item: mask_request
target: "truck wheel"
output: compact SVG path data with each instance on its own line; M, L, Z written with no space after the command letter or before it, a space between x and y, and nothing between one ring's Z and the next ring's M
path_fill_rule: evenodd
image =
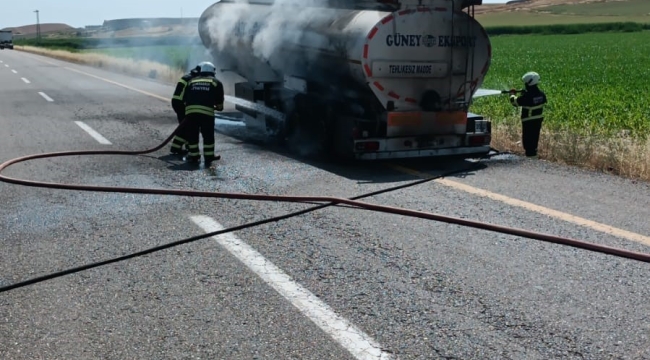
M331 149L332 158L338 161L343 161L345 162L354 159L354 141L352 137L354 125L354 121L347 117L342 113L336 112L331 113L332 119L332 151Z
M303 155L327 155L331 151L332 141L332 137L331 124L328 117L328 107L316 99L299 93L294 99L293 104L293 108L289 113L285 122L285 128L287 141L287 145L293 150L297 151Z

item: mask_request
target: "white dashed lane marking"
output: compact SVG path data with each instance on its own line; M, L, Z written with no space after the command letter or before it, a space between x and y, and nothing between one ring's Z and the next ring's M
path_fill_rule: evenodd
M335 313L333 309L323 302L311 292L292 280L291 277L247 244L232 233L221 234L213 237L219 244L233 255L275 290L354 356L355 359L364 360L384 360L393 358L391 354L383 350L377 342L343 317ZM207 216L192 216L191 220L207 233L223 230L223 226L213 219Z
M86 124L80 121L75 121L75 123L90 135L101 144L107 145L111 145L112 143L96 131Z
M43 92L39 92L39 95L43 97L43 98L49 102L53 102L54 100L46 94Z
M27 79L23 77L24 78L21 78L23 82L27 83L28 84L31 82Z

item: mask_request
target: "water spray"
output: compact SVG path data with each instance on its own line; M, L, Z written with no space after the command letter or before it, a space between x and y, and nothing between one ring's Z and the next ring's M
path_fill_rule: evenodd
M483 89L478 89L473 96L475 98L487 96L497 95L508 94L514 91L516 93L521 93L525 90L518 90L514 89L508 90Z
M243 99L235 97L236 96L225 95L225 101L229 102L233 104L248 108L248 109L255 110L267 116L269 116L279 120L284 121L287 116L281 112L263 105L263 104L256 103Z

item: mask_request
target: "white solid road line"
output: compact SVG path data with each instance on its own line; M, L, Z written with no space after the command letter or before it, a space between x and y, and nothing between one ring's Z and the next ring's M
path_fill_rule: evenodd
M12 69L11 71L15 74L17 74L17 71Z
M31 82L27 79L23 77L24 78L21 78L23 82L27 83L28 84Z
M101 144L107 145L111 145L112 143L86 124L80 121L75 121L75 123L90 135Z
M46 94L43 92L38 92L43 98L49 102L53 102L54 100Z
M313 294L294 281L289 276L247 244L231 233L213 236L218 243L236 257L252 271L284 297L324 331L333 338L356 358L365 360L392 359L392 355L382 350L380 345L368 335L336 313L326 304ZM223 226L208 216L192 216L191 220L207 233L223 230Z

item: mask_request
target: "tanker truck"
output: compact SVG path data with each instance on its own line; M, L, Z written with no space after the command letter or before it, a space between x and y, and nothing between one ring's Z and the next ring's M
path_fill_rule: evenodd
M234 72L240 80L233 84L234 97L256 106L235 105L247 126L259 129L289 144L296 142L314 146L321 152L340 158L367 160L423 157L480 156L490 152L491 132L490 121L483 116L469 112L474 93L479 89L490 66L491 46L487 33L474 17L474 6L482 4L482 0L222 0L207 8L199 19L199 34L217 69L217 77L226 72Z

